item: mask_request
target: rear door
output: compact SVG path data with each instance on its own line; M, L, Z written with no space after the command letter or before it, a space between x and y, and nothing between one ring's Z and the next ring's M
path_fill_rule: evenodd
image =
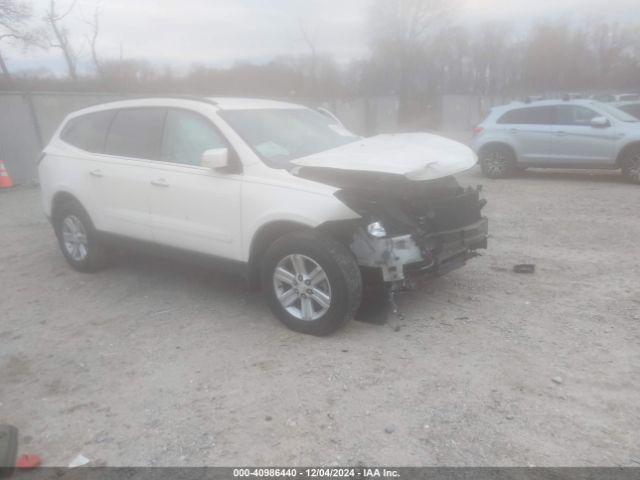
M534 165L538 164L543 165L550 161L552 108L547 106L532 106L514 109L507 112L498 119L497 123L500 129L506 133L512 142L517 154L519 163Z
M116 110L105 110L82 115L74 118L66 124L60 135L60 140L80 150L66 150L56 160L58 167L63 174L63 179L66 183L75 187L73 192L87 210L96 228L103 231L102 216L103 201L96 193L96 176L101 170L104 159L104 146L108 129L116 113Z
M559 166L578 167L594 167L609 166L615 164L615 142L617 135L615 127L611 125L603 127L593 127L590 120L603 115L583 105L568 105L557 105L555 109L554 122L552 134L551 153L554 163Z
M104 154L97 158L90 173L94 198L98 206L96 223L103 231L141 240L152 240L149 209L149 193L151 188L152 172L150 168L160 157L162 135L166 114L166 108L156 107L145 107L141 108L129 108L118 110L110 125L105 143Z
M242 176L237 173L224 172L201 166L202 154L208 149L228 148L233 161L233 151L224 137L209 119L194 111L172 108L168 112L162 145L161 161L154 164L151 181L150 206L154 240L162 244L230 259L241 259L241 220L240 201Z

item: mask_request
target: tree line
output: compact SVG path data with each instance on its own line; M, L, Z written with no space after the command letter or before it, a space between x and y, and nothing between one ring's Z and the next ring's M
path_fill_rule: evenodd
M456 0L372 0L367 19L370 55L346 64L339 64L301 28L299 41L308 51L307 55L277 57L258 65L240 61L227 69L195 64L187 73L177 74L171 67L157 67L141 58L104 58L100 55L101 7L98 3L93 14L81 18L85 31L81 41L71 35L69 18L80 17L75 0L49 0L47 10L36 15L31 2L23 0L0 0L0 89L99 91L119 93L213 93L221 95L248 95L326 98L389 95L399 96L402 111L409 115L412 108L422 108L444 93L492 95L521 95L551 92L640 89L640 26L588 18L578 21L541 20L527 27L493 21L471 26L461 24ZM58 52L66 66L67 76L38 75L13 72L3 54L9 44L27 49L38 49ZM91 73L79 74L79 62L91 65Z

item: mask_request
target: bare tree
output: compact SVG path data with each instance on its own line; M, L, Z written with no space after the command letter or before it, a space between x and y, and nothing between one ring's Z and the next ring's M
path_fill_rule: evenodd
M308 26L300 18L299 23L299 27L302 38L309 49L309 71L310 69L309 75L311 83L310 89L314 91L317 81L317 72L318 54L315 31L313 34L309 32Z
M28 23L32 16L31 8L28 3L16 0L0 0L0 43L7 41L17 42L22 43L25 47L35 42L33 33L28 30ZM10 79L11 75L3 55L0 50L0 69L5 77Z
M397 86L400 102L400 116L403 120L407 115L412 94L419 76L416 72L423 69L428 58L427 50L439 33L450 26L452 16L457 6L456 1L446 0L375 0L372 5L371 16L373 53L393 71L398 72Z
M68 69L69 76L73 81L77 81L77 58L69 39L69 30L61 23L73 10L76 4L77 0L73 0L65 10L61 14L57 9L57 0L50 0L50 5L45 16L45 20L50 27L54 38L50 45L51 47L61 49Z
M96 74L100 77L104 77L104 73L101 62L100 62L97 50L97 43L100 32L100 19L102 12L102 6L101 2L98 2L93 13L91 20L85 20L90 29L90 34L84 36L90 48L91 57L95 68Z

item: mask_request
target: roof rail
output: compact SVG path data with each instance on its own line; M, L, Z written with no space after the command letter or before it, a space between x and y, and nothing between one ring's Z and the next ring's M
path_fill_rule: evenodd
M129 100L150 99L159 98L178 99L198 101L206 103L217 106L219 104L214 100L204 96L188 94L154 94L150 95L143 95L127 96L122 99L125 100Z
M106 101L93 103L84 107L84 108L88 108L100 105L117 102L131 100L157 99L161 98L172 99L179 99L197 101L209 104L215 106L219 106L219 104L214 100L210 98L202 96L185 94L186 95L178 94L168 94L146 95L126 95L118 96L118 94L111 94L118 98L116 98Z

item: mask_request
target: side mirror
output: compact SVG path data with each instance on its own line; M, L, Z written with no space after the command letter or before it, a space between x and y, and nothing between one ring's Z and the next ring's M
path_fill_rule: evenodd
M592 118L590 122L590 125L595 128L604 128L610 126L608 119L602 116L598 116L593 118Z
M229 164L229 156L227 148L220 148L216 149L211 149L206 151L202 154L201 165L208 168L213 169L219 169L227 167Z

